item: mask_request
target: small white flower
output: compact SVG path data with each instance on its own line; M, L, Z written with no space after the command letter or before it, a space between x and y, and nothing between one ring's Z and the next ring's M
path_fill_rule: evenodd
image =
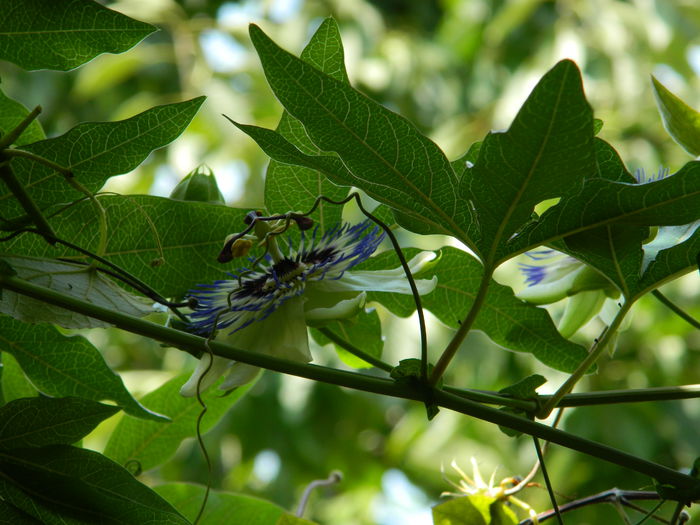
M217 339L227 342L236 348L304 362L311 361L306 326L352 317L364 307L368 290L410 294L411 290L401 268L379 271L348 271L369 257L385 237L375 228L368 232L371 223L366 221L352 227L348 225L338 226L319 236L316 229L310 237L302 231L299 247L295 247L289 240L287 254L283 255L276 246L251 270L241 268L231 279L200 286L190 294L199 304L191 316L193 331L206 336L218 330ZM202 379L201 390L208 388L223 374L228 374L220 389L229 390L250 381L258 372L257 367L215 356L212 368ZM196 370L181 390L181 395L189 397L195 395L198 381L208 367L210 358L208 354L203 356ZM408 262L411 272L416 273L436 256L431 252L422 252ZM436 276L431 280L418 280L416 284L420 294L430 293L438 283Z

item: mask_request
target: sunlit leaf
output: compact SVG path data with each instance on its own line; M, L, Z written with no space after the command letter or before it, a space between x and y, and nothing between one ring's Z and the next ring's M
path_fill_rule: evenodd
M121 378L108 367L99 351L82 336L64 336L52 326L44 324L31 325L0 315L0 351L11 353L35 387L45 394L56 397L75 396L97 401L104 400L112 400L125 410L124 411L137 417L163 421L164 417L140 405L125 388Z
M200 522L201 525L215 525L225 523L237 523L249 525L272 525L285 511L274 503L247 495L221 491L213 490L209 492L209 497ZM205 490L204 486L182 483L172 483L157 486L153 489L169 502L190 520L194 520L198 513L204 497Z
M60 444L70 445L81 439L94 429L100 422L118 412L119 408L76 397L58 398L50 398L41 396L14 400L0 408L0 419L3 423L0 429L0 450L8 450L13 448L32 447Z
M23 0L19 3L12 0L0 0L0 11L4 14L0 20L0 58L11 61L27 70L50 69L65 71L76 67L103 53L122 53L157 29L149 24L132 19L115 11L106 8L91 0L64 0L57 2L50 0Z
M15 399L33 397L38 395L38 391L28 380L14 357L9 352L2 352L0 356L2 360L1 377L0 386L2 390L2 397L5 403L7 403Z
M185 398L179 394L179 390L189 377L189 374L183 374L172 379L154 391L144 396L140 401L151 409L169 416L170 422L158 422L146 421L127 416L122 419L112 433L104 452L106 456L121 464L125 464L129 461L134 461L144 470L150 469L168 460L175 452L182 441L186 438L195 436L197 419L203 408L195 398ZM225 395L214 387L201 394L207 408L207 413L202 421L201 432L206 434L223 416L252 386L254 382Z
M652 85L655 98L665 128L674 140L690 154L694 156L700 155L700 114L684 102L670 91L652 75Z

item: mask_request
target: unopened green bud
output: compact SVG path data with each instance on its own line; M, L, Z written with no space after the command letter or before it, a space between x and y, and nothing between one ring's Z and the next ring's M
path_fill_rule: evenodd
M589 290L577 294L569 298L563 315L558 325L558 330L563 337L568 338L575 334L579 329L599 313L605 301L606 297L605 293L599 290Z
M206 165L202 164L188 174L184 179L179 182L170 195L170 198L178 200L206 202L217 204L225 204L224 198L218 187L215 177L210 168Z

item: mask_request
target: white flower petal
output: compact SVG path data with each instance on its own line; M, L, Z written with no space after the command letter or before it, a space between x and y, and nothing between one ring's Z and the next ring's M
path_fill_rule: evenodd
M215 356L211 368L207 371L211 358L211 354L205 353L200 359L196 368L189 380L181 387L180 394L185 397L195 397L197 390L197 385L200 378L206 371L206 374L202 380L200 387L200 392L203 392L215 383L228 368L232 365L232 361L222 357Z
M254 323L228 336L221 337L221 339L240 349L298 361L307 362L311 361L311 355L309 349L307 332L304 315L304 305L305 299L301 297L295 297L286 301L265 319Z
M228 391L239 386L241 386L253 380L257 376L261 368L239 362L235 362L230 368L225 380L219 387L220 390Z
M313 308L305 311L306 322L314 326L321 325L325 322L342 319L346 319L354 316L363 308L366 301L366 293L363 292L350 299L338 301L335 305L328 307Z

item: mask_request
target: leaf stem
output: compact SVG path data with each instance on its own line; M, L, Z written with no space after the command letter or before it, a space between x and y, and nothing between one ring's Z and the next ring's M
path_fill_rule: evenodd
M14 129L4 136L0 138L0 150L7 148L13 144L42 111L41 106L36 106Z
M15 175L4 154L4 152L0 152L0 177L22 206L25 212L31 219L36 226L39 232L49 244L54 245L56 241L56 234L36 204L27 192L25 188Z
M700 322L693 317L678 306L669 299L657 289L655 289L650 293L655 297L662 303L679 316L695 328L700 330Z
M491 278L492 271L487 271L485 268L479 288L470 309L465 318L461 323L457 331L443 352L432 373L429 381L432 386L436 385L445 372L449 364L454 357L464 339L471 328L485 300Z
M556 392L547 400L538 414L537 417L541 419L545 419L559 403L565 395L569 393L588 370L593 366L607 346L619 327L624 317L631 307L633 303L629 301L620 305L620 308L611 325L606 328L598 340L596 340L587 357L580 363L576 369Z
M73 175L71 170L60 165L46 158L24 150L14 148L10 149L3 149L1 153L7 157L22 157L44 165L58 172L67 177L69 177Z
M12 275L0 273L0 287L5 289L108 322L122 329L157 340L196 355L207 351L207 344L215 355L257 366L322 382L393 397L424 402L424 389L397 383L388 379L298 362L257 353L244 351L219 341L208 341L203 338L89 303L34 284ZM693 491L692 497L700 497L700 480L630 454L524 418L436 389L432 391L432 400L439 406L546 440L652 477L662 483Z
M395 367L381 360L358 348L348 341L340 337L327 328L321 327L322 328L315 328L327 338L350 353L358 357L369 364L370 364L376 368L389 372Z

